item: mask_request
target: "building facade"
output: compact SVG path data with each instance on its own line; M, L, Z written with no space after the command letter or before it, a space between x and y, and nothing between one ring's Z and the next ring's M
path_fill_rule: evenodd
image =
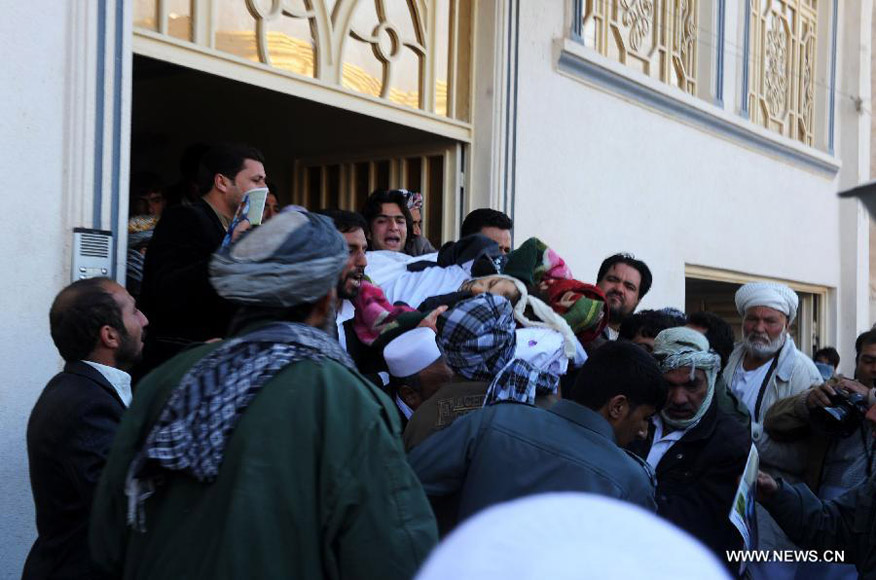
M268 172L284 203L355 208L377 187L404 187L425 193L425 233L436 243L456 237L463 214L482 205L504 210L515 219L515 243L537 235L566 259L577 278L593 282L601 259L618 251L630 251L651 265L655 284L641 306L710 309L737 322L731 299L737 285L756 278L785 281L800 293L802 307L794 332L801 349L837 345L848 373L856 334L870 325L870 221L857 200L839 200L835 193L869 179L870 167L870 71L872 3L866 0L196 0L80 0L62 3L8 3L0 30L4 64L0 69L3 174L16 179L4 195L8 213L0 237L6 246L0 292L5 322L0 400L0 477L4 483L0 576L18 576L35 533L24 442L27 417L44 384L62 365L49 336L47 309L57 291L76 277L74 227L107 232L108 273L123 281L130 177L148 169L171 183L178 178L178 160L189 145L221 139L249 142L266 152Z

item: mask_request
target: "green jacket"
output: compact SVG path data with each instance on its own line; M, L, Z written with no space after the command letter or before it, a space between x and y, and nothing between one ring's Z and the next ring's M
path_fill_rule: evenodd
M182 473L166 472L165 482L145 503L145 533L136 532L126 525L127 501L124 487L128 467L156 420L169 394L193 365L218 345L213 343L184 352L152 373L140 384L130 408L120 426L93 504L90 538L94 560L107 571L126 578L411 578L437 541L435 521L422 488L407 463L401 443L399 420L390 400L362 376L334 362L303 361L290 365L267 383L244 412L230 438L217 480L205 485Z

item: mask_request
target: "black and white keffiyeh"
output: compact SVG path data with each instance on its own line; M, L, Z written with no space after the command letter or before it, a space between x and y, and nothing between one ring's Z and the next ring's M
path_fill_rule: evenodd
M142 530L143 524L142 504L153 492L162 470L185 472L201 482L210 482L216 478L224 457L225 447L241 416L266 383L290 364L303 360L332 360L352 369L356 368L346 352L324 332L304 324L276 322L241 337L230 340L201 360L185 374L180 384L171 394L143 446L129 467L126 484L128 499L128 524Z
M524 359L515 358L498 373L491 383L487 391L483 407L505 401L510 401L527 404L534 405L536 396L556 393L559 385L559 376L550 372L540 370Z
M437 344L449 366L460 375L470 380L492 380L498 372L513 358L516 345L515 324L512 305L506 298L488 293L484 293L460 302L440 315L437 320Z

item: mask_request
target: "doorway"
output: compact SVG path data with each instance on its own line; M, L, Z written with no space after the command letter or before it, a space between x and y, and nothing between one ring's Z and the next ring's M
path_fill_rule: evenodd
M131 175L148 172L158 175L167 186L180 178L179 159L191 144L221 141L244 142L261 150L265 156L268 179L275 184L281 205L293 203L312 209L324 207L358 210L371 190L401 188L422 192L424 199L424 232L436 247L456 235L463 185L464 144L429 132L214 75L136 54L133 63L131 162Z

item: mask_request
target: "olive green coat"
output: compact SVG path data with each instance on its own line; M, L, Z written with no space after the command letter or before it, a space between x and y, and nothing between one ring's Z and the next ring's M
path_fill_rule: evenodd
M243 414L229 440L217 480L206 485L185 474L166 472L166 482L145 503L145 533L136 532L126 525L127 503L124 487L129 464L155 422L167 398L187 370L217 345L206 345L181 354L143 379L121 424L97 492L92 513L91 548L97 563L115 575L127 578L411 578L438 539L435 522L422 488L408 465L401 445L399 420L390 400L360 375L332 361L293 363L268 382Z

